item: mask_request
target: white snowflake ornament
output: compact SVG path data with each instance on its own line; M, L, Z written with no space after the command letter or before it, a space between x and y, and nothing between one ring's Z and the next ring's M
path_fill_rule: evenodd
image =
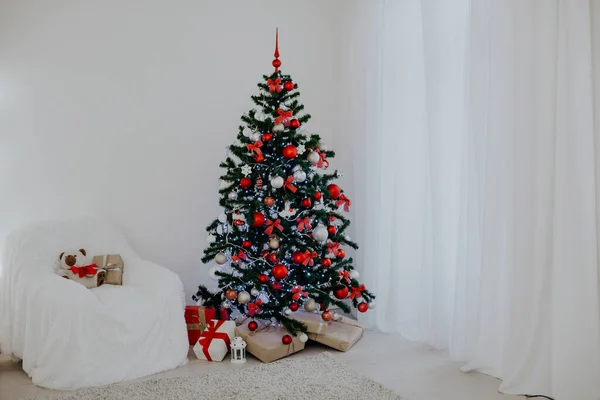
M246 176L250 175L252 171L252 167L249 166L249 165L245 165L241 167L241 172Z
M299 144L301 145L297 146L297 150L298 154L302 154L304 153L306 149L304 145L305 144Z

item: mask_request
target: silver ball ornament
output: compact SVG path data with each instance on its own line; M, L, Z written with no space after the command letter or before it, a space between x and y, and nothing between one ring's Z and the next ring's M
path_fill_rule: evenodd
M220 265L224 264L227 260L227 259L226 255L222 253L218 253L215 257L215 262Z
M228 198L231 200L236 200L238 197L238 193L236 192L231 192L228 194Z
M284 310L284 314L288 316L292 314L292 313L291 309L287 308Z
M298 336L298 337L301 342L304 343L308 340L308 338L307 334L303 333Z
M305 172L301 170L300 170L293 172L293 178L298 182L303 182L306 180L307 176Z
M251 293L252 296L257 296L259 294L259 290L256 288L252 288L250 293Z
M308 154L307 159L308 161L314 164L318 163L320 160L320 156L316 151L312 151Z
M237 299L240 304L245 304L249 302L251 298L249 293L245 291L243 291L238 294Z
M304 304L304 309L308 312L314 312L317 308L318 306L315 300L313 299L308 299Z
M368 304L368 308L371 309L375 308L376 302L375 304L375 300L371 300Z
M284 179L278 175L270 180L270 183L273 188L278 189L284 186Z
M327 228L322 224L318 224L313 230L312 234L314 239L320 242L322 242L326 241L328 237L328 233Z
M358 280L360 276L360 273L356 270L352 270L351 272L350 270L349 277L352 279Z

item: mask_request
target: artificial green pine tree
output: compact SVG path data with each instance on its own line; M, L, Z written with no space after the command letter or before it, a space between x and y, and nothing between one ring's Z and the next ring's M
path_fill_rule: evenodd
M298 101L299 93L290 76L281 73L277 38L273 64L276 71L269 76L265 75L259 84L260 94L251 98L261 111L253 109L241 118L245 125L240 127L236 142L229 147L230 155L220 165L226 172L221 178L220 204L225 210L208 228L210 245L204 252L203 263L214 261L220 266L212 268L211 274L218 279L219 291L214 293L201 285L194 299L208 306L230 308L233 316L238 313L257 319L281 323L292 335L306 331L306 326L289 316L301 307L308 311L321 312L323 320L331 320L332 314L327 308L334 305L349 313L350 308L345 300L349 296L354 307L363 313L373 304L374 295L357 281L359 275L346 255L343 246L358 247L345 233L351 222L341 213L348 210L351 203L340 188L331 181L342 176L338 171L327 173L329 161L335 154L320 141L319 135L303 133L300 128L310 119L310 115L302 113L304 106ZM250 329L255 328L257 324L249 324Z

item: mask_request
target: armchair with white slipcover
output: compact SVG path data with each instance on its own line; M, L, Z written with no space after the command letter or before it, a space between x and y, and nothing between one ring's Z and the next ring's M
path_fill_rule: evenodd
M108 223L90 217L73 220L37 223L13 232L6 239L3 257L3 271L0 277L0 347L3 353L11 354L23 360L23 367L36 385L54 389L71 389L102 385L137 378L186 364L189 347L184 316L184 295L182 282L176 274L156 264L140 259L120 233ZM91 290L54 274L53 265L63 248L87 248L93 254L121 254L126 266L122 286L105 285Z

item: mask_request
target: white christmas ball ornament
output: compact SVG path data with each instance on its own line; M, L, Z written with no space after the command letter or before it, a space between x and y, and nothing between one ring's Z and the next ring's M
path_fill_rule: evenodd
M287 314L287 316L291 315L292 311L290 310L292 309L286 308L284 312L286 316Z
M314 239L320 242L322 242L326 241L328 237L328 233L327 228L322 224L318 224L313 230L312 234Z
M220 265L224 264L227 260L227 259L226 255L222 253L218 253L215 257L215 262Z
M308 340L308 338L307 334L303 333L298 336L298 337L301 342L304 343Z
M280 132L284 131L285 128L283 124L279 123L281 124L274 125L273 129L271 130L274 132Z
M301 170L300 170L293 172L293 178L298 182L303 182L306 180L307 176L305 172Z
M333 313L332 317L334 321L337 321L340 317L341 316L337 313Z
M252 296L257 296L259 294L259 290L256 288L252 288L250 293L251 293Z
M375 304L375 300L371 300L368 304L368 308L371 309L375 308L376 302Z
M245 304L249 302L250 300L250 295L248 292L244 291L243 291L239 293L237 299L240 304Z
M219 222L223 223L227 222L227 217L225 213L221 213L218 218Z
M210 268L208 272L209 277L214 280L218 280L219 278L216 274L217 271L221 271L216 267L217 266Z
M351 272L350 270L349 277L352 279L358 280L360 276L359 272L356 270L352 270Z
M229 199L232 200L236 200L238 197L238 193L236 192L230 192L228 196Z
M261 138L261 134L259 133L254 133L253 135L252 133L251 140L255 142L259 140Z
M276 189L282 188L284 184L284 180L282 177L278 176L272 178L270 182L272 187Z
M316 310L317 308L317 304L315 300L311 298L306 301L304 305L304 309L308 312L312 312Z
M308 154L307 159L308 161L314 164L318 163L320 159L320 155L315 151L312 151Z

